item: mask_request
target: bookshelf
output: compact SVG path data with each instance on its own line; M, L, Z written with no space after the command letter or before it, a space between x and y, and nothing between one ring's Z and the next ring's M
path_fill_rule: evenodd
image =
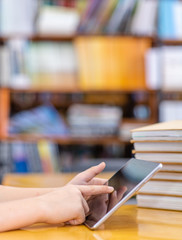
M0 31L0 39L1 47L5 47L5 54L9 47L13 50L17 50L17 59L22 59L34 53L33 57L27 64L23 64L17 60L18 71L21 77L27 75L31 81L21 86L22 80L15 77L11 82L1 84L0 91L0 117L1 121L0 132L0 140L13 143L14 141L35 142L46 139L62 146L85 145L115 145L123 147L127 146L131 147L129 139L122 135L122 129L129 133L129 128L134 128L138 126L154 123L159 120L159 105L162 100L162 96L166 94L161 87L152 88L148 87L146 82L145 61L145 55L150 49L170 45L182 45L182 38L167 37L158 32L161 25L156 26L156 16L162 14L156 10L157 3L161 4L161 1L154 0L144 1L137 0L123 1L123 6L116 0L108 1L104 8L104 0L98 1L93 1L96 4L91 11L90 5L92 1L76 1L70 1L69 7L65 1L39 1L44 4L39 9L38 14L44 16L44 10L50 10L49 14L52 16L55 5L58 9L67 7L72 15L78 7L80 15L80 21L76 29L68 34L58 31L50 32L51 26L47 27L47 32L40 29L33 25L33 31L26 33L21 31L21 24L17 34L16 32L3 34ZM13 115L22 111L29 110L41 104L42 95L46 95L51 102L59 112L65 115L67 110L73 104L89 104L94 106L101 105L116 106L123 110L123 114L118 132L112 136L64 136L49 136L33 133L9 133L8 130L9 121ZM64 57L69 53L72 60L73 54L74 49L76 56L76 65L74 60L71 66L67 65L68 60L65 60L65 65L61 72L56 72L60 65L46 65L47 62L53 63L64 62ZM41 51L45 54L44 59L46 58L50 60L42 63L40 72L39 70L36 65L32 66L33 59L38 59L41 55ZM18 102L22 95L24 100L32 96L36 99L32 104L22 107L23 102ZM56 52L61 53L60 46L64 45L67 49L67 53L63 58L54 58ZM118 11L121 12L119 21L112 27L113 22L112 18L116 17ZM47 49L55 54L45 56ZM37 14L36 18L36 25L41 19ZM53 18L51 18L50 24L56 25ZM12 45L13 40L22 40ZM146 6L143 6L145 13L141 9L145 1ZM15 84L17 79L20 80L20 84ZM43 68L48 72L41 72ZM35 81L42 79L39 83ZM173 93L178 94L180 90Z

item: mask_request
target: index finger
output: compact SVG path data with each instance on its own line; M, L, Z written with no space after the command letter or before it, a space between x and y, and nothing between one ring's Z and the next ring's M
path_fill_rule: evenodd
M87 182L88 182L93 179L93 178L104 170L105 166L105 162L103 162L86 170L78 174L79 179L83 180Z
M110 193L114 191L114 188L110 186L102 185L79 185L77 186L78 188L81 192L83 196L97 195L100 194L106 194Z

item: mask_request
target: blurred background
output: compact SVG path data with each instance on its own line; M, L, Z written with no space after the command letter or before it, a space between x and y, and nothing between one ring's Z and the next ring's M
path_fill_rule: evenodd
M178 119L182 119L182 1L178 0L66 0L0 0L0 179L8 172L25 173L40 172L44 173L59 172L71 172L80 171L103 160L107 163L106 171L113 171L132 156L132 145L130 141L130 130L139 127L157 122Z

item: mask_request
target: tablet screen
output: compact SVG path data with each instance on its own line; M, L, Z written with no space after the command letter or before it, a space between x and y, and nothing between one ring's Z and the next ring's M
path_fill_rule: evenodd
M127 195L141 182L160 164L158 163L151 162L140 160L139 160L132 158L134 159L129 160L118 172L112 176L106 184L107 184L114 187L114 192L110 194L104 194L95 196L88 200L89 210L89 214L86 218L86 225L87 225L92 228L97 222L101 219L117 205L123 198Z

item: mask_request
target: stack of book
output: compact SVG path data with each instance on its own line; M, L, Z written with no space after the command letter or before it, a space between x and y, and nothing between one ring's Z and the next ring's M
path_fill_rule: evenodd
M116 136L118 132L121 123L122 115L122 109L118 107L114 106L109 106L97 105L97 106L86 104L74 104L69 107L67 115L68 123L70 127L70 131L73 136L92 137L114 136Z
M136 158L150 161L161 162L163 166L162 170L153 177L146 185L141 188L137 197L137 203L139 207L144 207L164 209L177 210L182 210L182 120L175 120L177 121L164 122L155 124L132 130L132 142L134 146L133 152Z

